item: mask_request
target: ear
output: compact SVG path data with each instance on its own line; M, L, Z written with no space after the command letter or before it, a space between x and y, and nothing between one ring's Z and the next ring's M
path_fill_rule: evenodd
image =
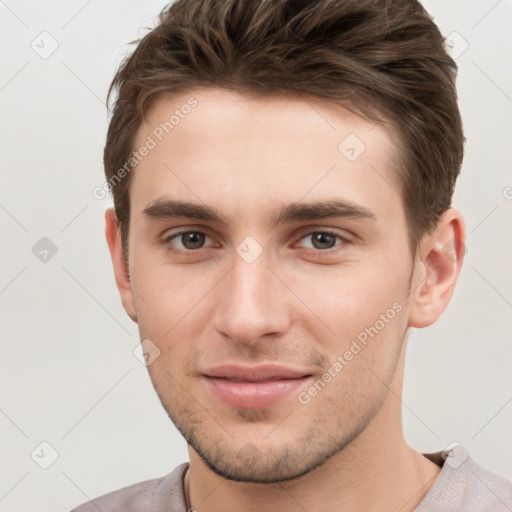
M449 304L460 272L464 255L466 251L465 243L466 239L465 226L463 216L458 210L450 208L441 215L434 232L424 236L418 248L410 293L410 307L409 326L419 328L431 325L438 319Z
M137 321L129 272L128 263L124 256L123 252L118 220L114 208L108 208L105 213L106 226L105 231L107 243L109 248L113 265L116 283L120 294L123 306L129 317L135 322Z

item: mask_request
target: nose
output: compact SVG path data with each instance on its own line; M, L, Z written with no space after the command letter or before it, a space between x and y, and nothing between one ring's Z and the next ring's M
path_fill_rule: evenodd
M246 262L238 254L234 254L232 269L223 281L215 313L214 321L215 327L220 334L240 344L251 345L256 343L264 337L277 337L287 331L289 323L289 313L287 309L287 291L289 298L290 293L286 288L282 281L277 278L274 271L269 269L264 251L260 257L251 263Z

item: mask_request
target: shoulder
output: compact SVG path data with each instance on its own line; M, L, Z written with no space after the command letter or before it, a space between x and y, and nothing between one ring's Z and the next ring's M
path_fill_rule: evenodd
M506 512L512 510L512 481L494 473L482 467L469 458L466 474L468 502L471 502L481 507L477 510L497 512L501 511Z
M175 508L178 512L184 506L183 485L183 477L188 467L188 463L183 463L175 468L172 472L165 476L133 484L129 486L108 493L84 503L70 512L98 512L99 509L103 512L138 512L142 511L149 512L159 512L163 509L158 504L166 502L168 507L171 499L175 504Z
M436 481L418 507L415 512L425 512L429 511L444 512L510 512L512 508L512 481L511 481L484 468L471 459L465 449L459 445L447 451L433 454L429 458L442 457L444 461L441 472Z

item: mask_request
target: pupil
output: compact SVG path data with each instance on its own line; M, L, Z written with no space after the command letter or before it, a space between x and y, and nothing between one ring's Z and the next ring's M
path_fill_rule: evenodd
M333 247L335 241L335 237L332 235L328 233L315 233L313 236L313 245L317 248L322 249L329 248ZM320 247L318 247L317 241L320 245ZM328 247L324 247L326 243Z
M200 248L204 241L204 234L195 232L189 232L182 235L183 245L188 249L195 249Z

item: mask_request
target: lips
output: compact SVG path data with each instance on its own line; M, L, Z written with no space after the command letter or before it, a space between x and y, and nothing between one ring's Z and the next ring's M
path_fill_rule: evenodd
M232 407L248 409L259 409L272 406L285 398L305 383L312 376L306 372L282 366L266 364L253 367L247 367L236 365L226 365L213 368L203 372L204 381L210 392L219 400Z

